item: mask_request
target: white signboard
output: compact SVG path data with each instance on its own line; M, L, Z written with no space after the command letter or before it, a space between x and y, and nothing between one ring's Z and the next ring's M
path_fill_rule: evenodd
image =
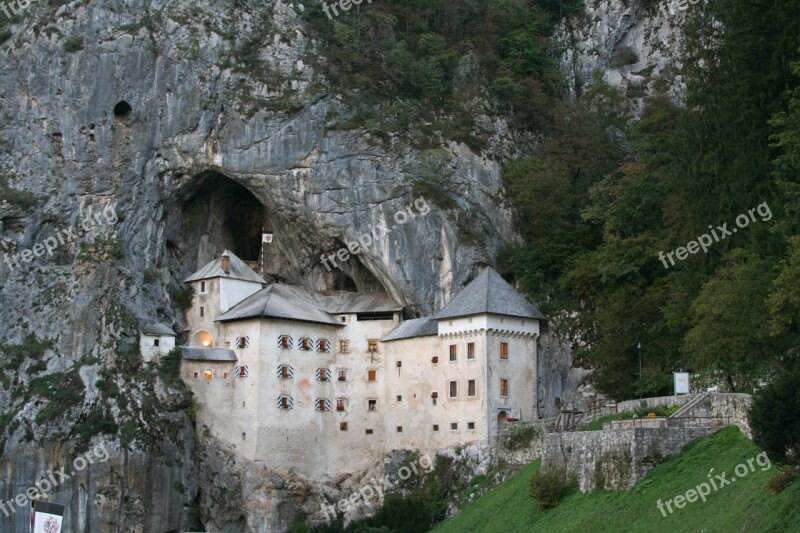
M32 528L32 533L61 533L64 509L63 505L37 501L33 503L32 509L33 513Z
M268 244L273 242L273 234L271 233L263 233L262 236L262 243L264 243Z
M676 395L681 394L689 394L689 372L674 372L674 386Z

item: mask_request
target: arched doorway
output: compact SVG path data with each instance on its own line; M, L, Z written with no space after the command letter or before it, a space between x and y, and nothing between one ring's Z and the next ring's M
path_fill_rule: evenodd
M497 427L498 431L502 429L506 423L507 422L508 414L506 411L500 411L497 417Z
M213 346L213 340L212 336L208 332L204 330L200 330L193 335L190 342L190 346L195 347L209 347Z

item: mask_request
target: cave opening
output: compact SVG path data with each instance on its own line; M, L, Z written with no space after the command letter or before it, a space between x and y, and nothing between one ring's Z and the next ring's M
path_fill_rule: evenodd
M113 112L114 116L119 119L124 119L128 117L132 111L132 107L127 101L123 100L115 105Z
M183 238L190 247L198 251L198 262L202 264L218 256L223 250L228 249L241 259L257 266L261 258L261 237L265 224L265 207L247 188L219 173L211 171L200 174L186 190L182 207Z

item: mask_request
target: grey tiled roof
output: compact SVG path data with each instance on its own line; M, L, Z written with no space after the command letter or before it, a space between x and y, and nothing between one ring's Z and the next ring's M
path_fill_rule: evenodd
M264 317L311 322L338 326L343 327L341 323L323 310L310 292L304 288L280 283L274 283L245 299L218 318L217 321L224 322Z
M164 324L157 323L149 324L141 327L141 333L146 335L157 336L176 336L176 334L170 326Z
M257 274L249 267L237 256L228 250L225 250L221 256L213 260L183 281L188 282L197 281L220 277L224 278L256 282L264 284L264 279ZM226 274L222 268L221 259L224 254L230 256L230 273Z
M315 295L322 308L328 312L334 314L339 313L384 312L401 311L404 307L393 300L391 296L384 292L378 293L361 293L330 291L323 291Z
M435 320L487 313L545 320L540 311L509 284L491 267L487 267L443 308L434 315Z
M438 325L436 321L430 317L422 318L407 320L402 323L383 338L381 340L385 342L416 337L438 335Z
M229 349L219 348L210 348L188 347L182 346L181 348L184 359L188 360L203 361L228 362L234 362L238 361L234 351Z

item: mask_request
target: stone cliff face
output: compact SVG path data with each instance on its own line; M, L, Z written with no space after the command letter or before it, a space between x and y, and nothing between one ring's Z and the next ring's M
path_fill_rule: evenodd
M236 477L251 465L229 465L213 450L198 452L185 410L190 401L163 377L124 357L135 347L138 326L156 320L183 327L177 300L182 278L227 247L246 260L258 260L262 227L275 233L264 262L268 273L318 289L386 290L415 313L431 313L475 275L479 265L491 263L501 245L518 240L500 182L500 162L517 151L503 120L486 116L482 122L492 133L486 154L444 139L438 149L420 151L400 137L378 138L362 130L336 129L358 111L331 90L320 72L317 46L302 23L302 6L297 3L220 1L111 0L102 2L30 3L7 29L0 51L0 252L14 258L0 263L0 340L4 360L0 372L0 444L4 444L0 500L12 498L54 466L69 461L81 448L60 449L53 443L75 436L76 427L89 434L112 419L132 451L114 445L110 459L60 487L54 500L70 505L73 531L164 531L186 529L198 514L221 531L266 531L287 529L291 515L309 501L304 487L292 485L290 472L266 483L259 473ZM577 89L594 69L606 70L620 46L629 45L640 57L619 69L619 76L634 85L642 62L667 65L651 44L648 27L670 35L670 25L635 3L626 17L621 2L600 3L563 28L564 62ZM399 225L397 215L419 198L413 183L433 175L449 177L456 206L445 208L429 197L430 212ZM364 252L329 273L319 259L370 233L373 241ZM8 531L23 531L24 519L16 515ZM24 251L42 252L37 243L53 244L31 261ZM247 504L234 503L245 487ZM259 501L266 511L250 516ZM63 415L53 415L52 406L61 404ZM28 343L32 333L45 344Z

